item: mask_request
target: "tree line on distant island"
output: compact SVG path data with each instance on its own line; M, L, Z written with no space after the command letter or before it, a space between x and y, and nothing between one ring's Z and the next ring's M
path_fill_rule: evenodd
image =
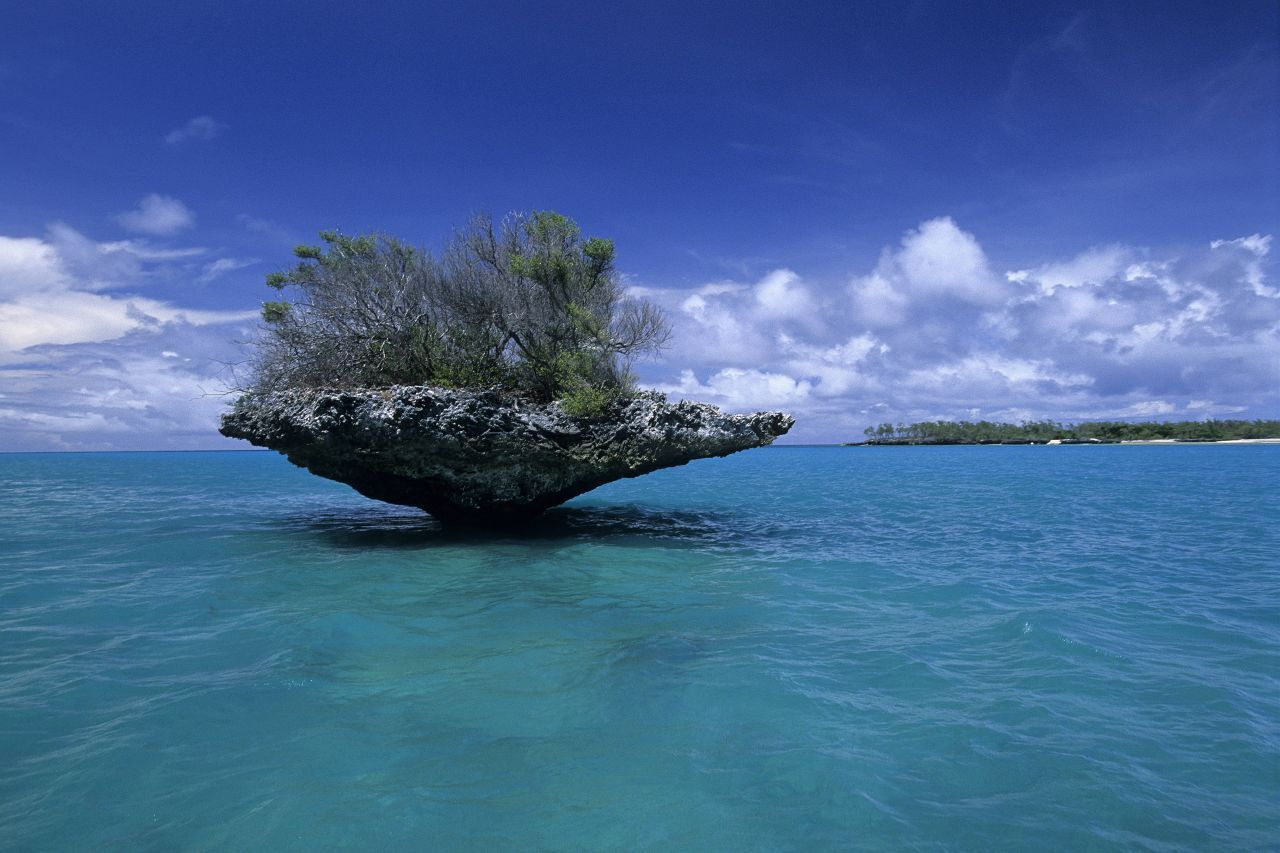
M1069 424L1048 420L1023 422L1019 424L985 421L927 421L910 424L883 423L865 429L866 444L962 444L1043 443L1053 440L1068 442L1110 442L1139 440L1213 441L1243 439L1280 438L1280 419L1146 422L1100 421Z

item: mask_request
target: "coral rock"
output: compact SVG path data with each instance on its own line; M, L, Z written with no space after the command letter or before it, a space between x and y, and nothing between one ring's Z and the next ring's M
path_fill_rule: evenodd
M320 476L346 483L368 498L418 507L446 521L507 522L525 519L610 481L769 444L792 427L794 419L778 411L731 416L708 404L689 402L669 403L659 394L647 391L612 405L597 417L570 416L557 404L539 404L493 391L463 391L420 386L399 386L385 389L303 390L243 395L222 419L221 433L284 453L290 461Z

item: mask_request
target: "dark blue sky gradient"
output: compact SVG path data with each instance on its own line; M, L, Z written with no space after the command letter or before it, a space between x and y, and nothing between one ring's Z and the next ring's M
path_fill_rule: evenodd
M1010 266L1099 242L1173 243L1276 228L1277 217L1276 3L1187 4L767 3L645 4L418 4L44 3L11 5L0 40L0 183L5 187L0 230L23 234L55 219L91 226L150 191L176 196L198 211L205 240L243 241L234 218L241 213L272 219L304 235L334 224L349 231L379 228L433 243L473 210L555 208L618 240L623 267L642 279L678 285L746 265L752 273L781 262L812 274L843 271L924 218L949 214L980 236L991 255ZM208 114L228 127L213 143L159 147L157 140L192 116Z

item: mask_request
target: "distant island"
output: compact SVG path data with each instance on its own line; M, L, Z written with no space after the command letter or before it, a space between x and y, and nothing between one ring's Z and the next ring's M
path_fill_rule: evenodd
M1146 422L1100 421L1069 424L1050 421L1025 421L1019 424L984 421L925 421L907 425L884 423L865 429L866 441L847 442L846 446L1038 444L1105 444L1127 442L1203 443L1225 441L1280 440L1280 420L1221 420Z

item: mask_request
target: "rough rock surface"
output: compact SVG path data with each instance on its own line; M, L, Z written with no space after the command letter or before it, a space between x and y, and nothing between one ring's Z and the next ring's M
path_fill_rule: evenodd
M660 393L644 392L597 417L571 417L557 404L535 404L492 391L459 391L420 386L401 386L384 389L306 390L244 395L222 418L221 433L284 453L290 461L318 475L345 483L369 498L420 508L448 521L509 522L526 518L611 481L768 444L791 428L795 420L779 411L730 416L711 405L691 402L667 403Z

